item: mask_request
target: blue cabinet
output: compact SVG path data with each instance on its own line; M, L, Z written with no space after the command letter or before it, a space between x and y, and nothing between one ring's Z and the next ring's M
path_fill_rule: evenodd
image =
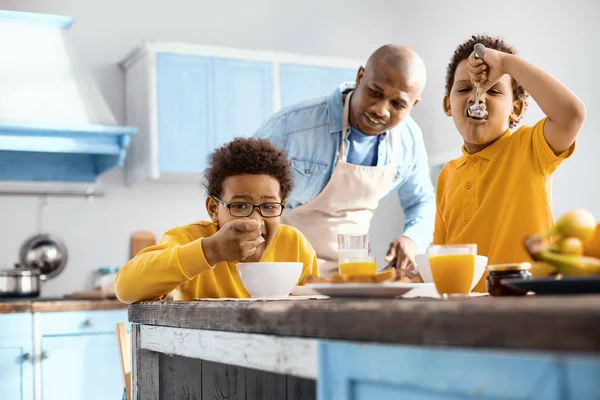
M555 400L600 400L600 359L566 354L562 355L498 352L486 350L435 348L346 343L342 342L325 342L320 345L319 359L318 398L332 400L381 400L404 399L421 400L502 399Z
M123 387L118 346L115 332L117 323L127 321L127 310L104 311L53 312L40 314L41 347L40 364L43 400L79 399L94 400L120 399L123 392ZM68 384L64 380L68 376Z
M214 149L239 136L251 136L262 123L278 109L312 98L330 94L342 82L355 80L360 61L306 56L301 57L276 53L179 43L146 42L131 53L121 64L125 72L126 115L128 124L139 127L138 133L132 137L125 165L125 181L130 185L148 179L197 182L207 165L209 156ZM326 67L329 62L337 67Z
M331 94L335 88L345 81L355 82L358 68L354 69L311 66L288 64L281 64L280 69L281 101L282 107L287 107L302 101L317 97Z
M34 397L33 392L34 385L33 374L33 348L32 325L32 315L28 313L19 313L0 315L0 399L5 400L33 400Z
M123 392L123 383L121 374L118 348L116 340L116 334L93 334L77 336L42 337L43 358L41 362L42 392L44 400L82 399L95 400L120 399Z
M207 166L210 153L216 148L238 136L250 136L272 112L272 84L271 63L187 55L158 53L156 66L157 114L158 167L161 173L192 174L201 174Z
M33 313L0 314L0 400L34 400L34 374L40 372L42 376L37 376L36 380L41 383L41 394L36 394L36 398L47 400L81 399L92 400L120 399L123 392L123 384L116 333L116 323L127 322L127 310L109 310L103 311L53 312L36 314L38 330L34 336L33 327ZM39 349L39 354L34 354L34 342Z
M272 114L273 106L272 72L270 63L227 59L214 59L214 82L215 122L212 146L216 148L239 136L251 136L261 124L265 120Z
M212 117L214 103L212 93L212 64L211 59L203 57L180 55L158 54L157 59L157 79L158 165L161 172L170 173L200 173L205 169L207 161L206 155L212 146L212 134L214 127L214 121Z
M207 168L209 156L214 149L238 136L250 136L273 111L273 79L271 62L219 57L213 57L173 52L155 52L137 61L126 69L127 89L127 121L140 127L139 136L132 138L131 151L126 160L126 180L130 184L149 178L155 179L165 176L177 176L177 180L186 175L196 178Z

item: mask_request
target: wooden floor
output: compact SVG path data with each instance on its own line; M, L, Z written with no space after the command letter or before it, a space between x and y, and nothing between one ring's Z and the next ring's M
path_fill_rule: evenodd
M160 390L160 399L229 400L303 400L316 399L316 381L277 374L185 357L160 354L159 358ZM197 395L201 393L201 398Z

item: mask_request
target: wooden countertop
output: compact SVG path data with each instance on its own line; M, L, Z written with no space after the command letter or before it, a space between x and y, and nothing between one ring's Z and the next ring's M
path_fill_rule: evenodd
M44 312L90 311L103 310L114 310L127 308L127 305L115 299L89 300L85 299L62 299L58 298L52 299L45 299L33 299L21 300L13 299L4 301L0 300L0 314L13 313Z
M600 352L600 295L584 296L533 296L513 298L482 297L443 300L439 299L375 299L365 300L343 299L243 302L144 302L129 306L129 320L134 323L175 327L315 338L414 345L525 350L539 351Z
M19 300L17 301L12 300L10 301L0 301L0 314L15 313L25 313L31 311L31 301L25 301Z

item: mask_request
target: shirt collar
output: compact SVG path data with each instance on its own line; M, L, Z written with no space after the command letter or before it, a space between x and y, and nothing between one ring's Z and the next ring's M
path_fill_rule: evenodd
M500 144L510 137L513 133L508 129L503 135L491 144L482 150L476 153L470 154L465 149L464 144L462 147L462 154L456 167L457 169L463 166L467 161L469 157L475 157L483 159L488 161L491 160L501 147Z
M342 95L343 93L354 89L354 83L343 83L333 91L328 100L330 133L340 133L342 130L342 126L343 112L344 104L342 100Z

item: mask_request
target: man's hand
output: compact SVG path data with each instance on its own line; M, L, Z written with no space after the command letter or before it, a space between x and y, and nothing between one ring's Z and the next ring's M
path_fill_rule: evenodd
M261 235L261 222L251 219L237 219L229 222L224 225L212 236L203 239L202 244L206 260L210 265L214 265L221 261L229 261L242 260L250 256L255 253L262 243L260 239Z
M389 249L384 259L386 262L390 262L396 259L396 269L402 269L410 271L414 271L416 268L416 262L415 260L417 252L416 244L409 238L404 236L399 236L390 243Z

